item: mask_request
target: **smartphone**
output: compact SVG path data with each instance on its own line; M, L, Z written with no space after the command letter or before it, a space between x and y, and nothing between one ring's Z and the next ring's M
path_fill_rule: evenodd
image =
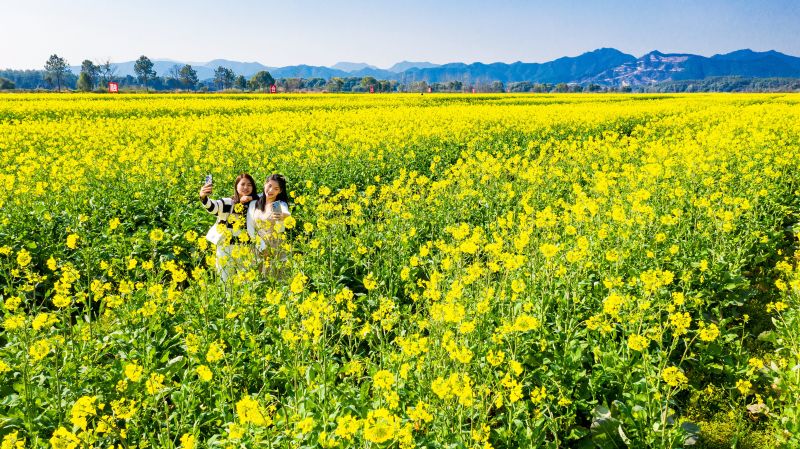
M272 212L273 216L279 216L282 214L281 205L279 201L276 201L272 203Z
M211 184L213 183L213 179L211 174L207 174L206 178L205 179L205 185Z

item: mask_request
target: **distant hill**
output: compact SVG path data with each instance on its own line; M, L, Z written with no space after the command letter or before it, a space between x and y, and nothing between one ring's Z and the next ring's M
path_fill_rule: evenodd
M546 83L571 82L575 80L585 78L635 60L634 56L623 53L615 49L603 48L574 57L563 57L547 63L530 63L516 62L512 64L498 63L489 64L477 63L467 65L462 63L453 63L434 68L418 69L410 69L402 72L403 78L407 80L434 82L461 81L478 82L485 82L500 81L505 83L523 81Z
M270 70L270 74L275 78L320 78L329 79L333 77L346 77L352 75L347 72L326 67L301 65L277 68Z
M365 69L377 69L377 67L364 63L340 62L330 67L330 68L350 73Z
M427 62L415 62L404 61L397 63L386 70L390 72L399 73L412 68L416 68L420 69L431 68L439 67L441 65L434 64Z
M366 63L340 62L331 67L302 65L282 67L270 67L257 62L242 62L220 59L204 62L190 63L197 72L199 80L213 79L215 69L220 66L233 70L235 74L249 77L262 70L267 70L276 78L304 78L361 77L370 76L380 79L409 83L424 81L430 83L457 81L470 84L499 82L508 83L527 81L537 83L597 84L603 86L648 86L672 81L697 80L714 77L779 78L800 78L800 58L773 51L757 52L747 49L707 57L690 54L668 53L653 51L638 58L612 48L602 48L575 56L564 57L542 63L477 63L468 64L457 62L440 65L424 62L402 61L385 70ZM154 68L159 76L167 75L172 66L185 63L169 60L154 60ZM135 61L115 63L117 76L135 75L133 69ZM81 68L72 66L72 71L77 74Z
M240 62L221 59L216 59L197 66L209 68L212 72L213 77L213 70L220 66L231 69L238 75L242 75L249 77L262 70L270 71L275 69L275 67L269 67L257 62Z
M721 55L715 55L710 58L691 54L666 54L655 50L637 59L606 70L593 76L582 77L578 82L592 82L604 85L628 85L633 86L654 84L668 81L699 80L710 77L734 76L758 78L777 77L800 77L800 58L786 55L775 51L757 52L747 49Z

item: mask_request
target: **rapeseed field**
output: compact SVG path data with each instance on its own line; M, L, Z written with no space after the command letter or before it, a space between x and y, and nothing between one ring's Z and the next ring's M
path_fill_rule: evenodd
M800 271L795 230L800 214L800 98L796 95L139 95L17 94L0 96L0 434L3 448L349 448L711 447L713 440L745 447L797 447L800 443ZM280 249L288 258L279 271L243 269L223 283L215 272L214 247L203 237L213 222L197 196L207 174L214 176L214 197L232 196L235 177L250 172L260 186L272 172L287 177L291 213Z

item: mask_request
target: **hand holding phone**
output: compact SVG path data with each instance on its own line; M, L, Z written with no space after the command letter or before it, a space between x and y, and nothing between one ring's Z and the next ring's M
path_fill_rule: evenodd
M208 174L205 179L205 183L201 188L199 192L199 195L201 199L203 199L207 197L213 190L213 182L212 175Z
M282 217L282 210L281 205L279 201L276 201L272 203L272 217L275 219L281 219Z

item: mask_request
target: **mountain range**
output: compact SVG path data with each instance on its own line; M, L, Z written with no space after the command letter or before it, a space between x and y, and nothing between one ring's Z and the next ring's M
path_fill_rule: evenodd
M220 59L202 63L189 63L197 72L199 80L213 78L215 69L220 66L231 69L238 75L249 77L261 70L269 71L274 78L319 78L372 76L378 79L395 80L406 83L418 81L435 82L460 81L464 83L518 82L598 84L608 86L632 86L649 85L661 82L686 80L722 76L737 76L758 78L775 77L800 78L800 58L775 51L758 52L747 49L707 57L699 55L653 51L638 58L612 48L602 48L574 57L564 57L543 63L451 63L440 65L424 62L402 61L385 70L365 63L341 62L331 67L302 65L282 67L271 67L255 62L239 62ZM172 67L185 63L169 60L154 60L154 68L159 76L167 75ZM133 75L133 61L114 64L117 76ZM76 74L80 67L72 67Z

